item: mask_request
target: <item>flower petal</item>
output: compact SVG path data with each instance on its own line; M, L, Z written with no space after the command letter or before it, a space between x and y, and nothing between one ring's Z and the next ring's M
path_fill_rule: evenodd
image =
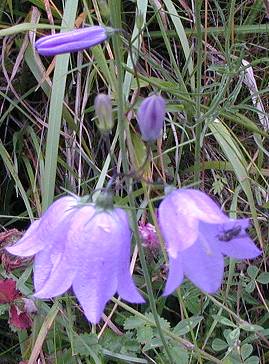
M143 298L138 291L134 283L129 269L130 267L130 254L131 236L131 232L129 227L128 216L126 212L122 209L117 208L113 211L115 216L116 216L121 220L120 225L121 242L121 246L119 258L118 283L117 291L120 296L125 300L129 302L136 303L143 303L145 302Z
M79 273L74 280L73 285L73 290L84 311L84 314L91 323L95 324L99 322L107 301L115 294L117 287L117 275L116 268L113 261L101 261L92 266L92 260L85 259L86 264L82 267Z
M224 267L224 259L221 253L214 244L211 245L205 234L200 233L199 237L196 242L192 246L181 253L183 265L184 274L198 287L206 292L210 293L214 293L220 288L223 277Z
M221 210L219 206L205 193L198 190L190 189L180 189L172 192L173 196L171 197L176 201L174 202L178 207L179 211L183 214L192 216L192 217L211 224L215 224L224 223L229 221L229 217L224 214Z
M118 214L115 210L102 211L97 210L93 205L88 205L79 209L74 216L67 236L65 257L67 262L71 256L72 269L78 272L73 283L73 290L84 309L87 317L91 322L95 323L99 321L102 312L107 301L115 294L118 285L119 267L122 263L120 260L121 252L123 247L122 234L123 226L127 227L122 214Z
M197 238L199 232L198 228L199 224L199 221L186 211L184 209L177 194L175 194L176 191L168 195L161 203L158 210L158 218L160 227L162 234L167 246L168 253L170 257L175 258L179 252L187 248L193 244Z
M35 276L34 280L37 291L34 297L43 298L49 298L57 296L65 292L71 287L73 280L77 273L77 269L80 262L78 262L78 252L76 252L76 246L71 252L70 243L68 237L70 233L74 233L76 217L81 208L79 208L70 210L73 212L65 216L65 220L61 221L60 226L56 226L51 238L53 243L37 255L35 261ZM44 278L41 277L42 273L44 274ZM83 257L83 251L81 254Z
M41 298L50 298L61 294L70 288L76 275L78 270L83 262L85 251L91 249L87 245L87 243L90 239L91 232L86 228L94 214L95 210L91 204L71 210L73 211L72 215L68 215L62 223L54 232L54 244L50 249L52 253L57 244L59 250L62 245L62 253L60 257L56 255L54 261L54 265L50 271L50 273L41 289L36 292L35 296ZM94 257L96 250L96 244L93 245L91 251ZM51 259L51 253L49 253L49 259Z
M36 292L40 291L44 286L49 278L51 272L59 263L63 253L64 248L62 244L57 244L52 248L43 250L35 255L34 262L34 286Z
M130 270L127 270L120 275L119 274L118 282L118 286L117 291L120 297L125 300L132 303L145 303L145 301L138 291L134 283L131 275L129 271Z
M179 189L168 194L159 206L159 222L162 233L167 245L169 255L174 258L176 258L178 252L183 251L191 246L197 239L199 232L199 220L211 224L218 224L227 222L230 219L223 213L219 207L211 198L201 191L189 189Z
M169 272L168 277L163 294L165 296L169 295L179 287L183 281L184 277L183 272L183 267L182 260L180 252L176 258L176 259L169 257Z
M255 258L261 254L262 252L260 251L249 237L243 237L241 238L236 238L231 241L227 242L219 242L220 248L222 253L230 257L237 259L251 259Z
M42 249L43 249L43 243L38 239L37 238L37 234L36 234L40 221L41 220L35 220L26 231L24 235L15 245L8 247L6 247L6 250L11 254L20 256L24 257L31 256L35 254Z
M62 261L55 268L50 271L49 277L43 285L41 289L34 294L34 297L41 298L50 298L55 297L62 294L68 290L71 286L75 276L76 272L69 266Z
M256 246L245 230L249 225L249 219L245 218L246 219L235 219L237 220L230 219L228 223L218 225L214 225L214 227L211 227L212 235L212 244L218 245L220 251L224 254L230 257L237 259L248 259L255 258L262 253Z
M72 211L77 202L76 198L70 196L66 196L59 199L52 204L40 219L32 223L22 238L18 241L16 245L7 248L7 251L14 255L18 255L24 257L31 256L37 253L46 247L46 249L50 246L54 244L54 236L57 231L58 227L60 227L62 222Z

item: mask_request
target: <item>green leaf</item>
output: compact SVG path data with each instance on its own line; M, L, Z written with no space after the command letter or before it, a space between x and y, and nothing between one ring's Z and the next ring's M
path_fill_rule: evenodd
M136 339L134 338L132 333L130 332L125 333L125 335L121 336L116 335L113 331L107 329L104 333L99 340L100 345L102 346L102 350L107 349L115 353L127 354L131 354L140 352L140 346Z
M131 316L125 320L124 327L125 330L137 329L138 328L144 326L145 322L139 318L135 316Z
M98 354L100 354L100 346L98 343L98 339L96 334L83 334L75 336L74 339L73 346L74 344L74 351L78 354L82 356L91 356L95 363L96 364L102 364L101 360L99 359Z
M134 357L130 357L129 355L115 353L110 351L106 349L103 349L103 352L105 356L108 356L113 358L114 360L118 359L121 361L119 362L125 362L129 364L130 363L136 363L147 364L148 362L147 360ZM119 361L117 360L117 364Z
M23 23L0 30L0 37L2 37L15 34L29 31L33 31L37 29L55 29L59 28L59 26L53 25L44 24L40 24L28 23L25 22Z
M131 38L132 45L132 49L130 49L130 53L128 55L126 64L132 71L134 66L133 63L136 64L139 54L136 50L140 51L141 42L141 38L139 35L140 30L144 27L146 19L147 13L148 0L137 0L136 4L137 8L136 13L136 20L139 15L140 23L141 24L137 24L137 22L134 22L134 26ZM127 101L130 93L130 89L134 84L134 88L137 88L137 83L133 76L132 72L126 72L125 75L123 85L123 92L124 96ZM139 87L143 87L142 81ZM131 56L131 51L133 53Z
M251 354L253 350L253 346L250 344L243 344L241 348L241 355L243 360L246 360Z
M231 359L227 357L227 359L226 357L223 361L223 364L234 364L231 360Z
M233 346L235 342L239 339L240 335L240 330L241 329L237 328L231 331L230 332L226 337L226 339L229 345L232 346Z
M77 361L75 356L72 356L72 351L71 349L67 350L65 349L56 353L56 358L55 362L57 362L57 364L66 364L64 363L73 364L77 364Z
M163 318L159 316L159 320L161 328L168 330L170 329L170 323L166 320ZM155 322L154 317L152 313L147 313L144 315L150 319L150 320Z
M263 331L263 327L258 325L254 325L249 323L245 321L239 325L240 329L245 330L243 331L255 332L259 331L259 332Z
M137 341L142 344L150 343L153 337L153 331L152 327L148 326L143 326L137 330Z
M137 173L142 175L145 179L149 179L150 178L151 170L150 164L148 158L148 153L147 148L144 142L142 141L140 136L136 134L132 133L131 132L131 136L134 149L134 155L136 167L139 172Z
M231 321L225 317L217 315L212 315L215 320L219 322L219 323L224 325L227 326L235 328L237 328L237 325L235 324Z
M254 291L255 287L255 281L251 280L253 281L251 281L247 284L245 288L246 292L251 293Z
M213 350L217 352L222 351L228 348L228 345L224 340L217 338L213 340L212 345Z
M194 71L194 69L193 60L191 56L191 50L190 48L188 39L185 32L185 29L181 21L181 18L177 12L176 8L172 1L170 0L164 0L164 2L175 28L175 30L178 36L178 39L181 44L183 51L187 64L188 71L191 78L191 86L194 91L195 86Z
M170 353L171 353L173 360L174 358L175 363L186 364L190 363L189 362L189 356L187 351L180 347L176 346L170 349Z
M259 364L260 362L259 357L255 356L251 356L251 357L247 359L244 363L245 364Z
M188 319L185 319L181 321L175 326L173 330L174 334L179 335L179 336L187 334L189 332L203 320L203 316L194 316Z
M249 276L250 277L253 279L255 279L257 277L259 270L256 266L252 265L250 265L247 269L247 273Z
M20 180L13 162L11 157L6 149L3 144L1 140L0 141L0 156L3 160L3 162L9 172L13 178L16 184L16 186L20 192L29 216L32 221L34 219L33 214L29 200L25 190L21 181Z
M232 165L236 176L241 186L247 197L254 224L259 240L261 240L261 233L259 224L257 218L257 213L251 185L250 182L248 170L248 163L240 145L231 132L220 120L216 119L208 124L209 128L226 156L228 160Z
M262 284L268 284L269 282L269 272L263 272L257 277L257 281Z
M146 351L156 348L162 347L163 345L162 341L161 341L160 337L153 337L151 341L146 343L144 346L143 350Z

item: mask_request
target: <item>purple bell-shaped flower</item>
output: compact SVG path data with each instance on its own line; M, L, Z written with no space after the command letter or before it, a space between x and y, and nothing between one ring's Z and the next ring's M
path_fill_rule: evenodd
M107 302L116 292L124 299L133 303L140 303L145 302L134 285L129 269L130 255L131 233L126 212L120 208L104 208L98 204L80 203L79 198L73 197L62 197L51 205L42 218L30 225L23 238L16 245L6 248L12 254L26 257L34 255L34 276L35 298L48 299L62 294L72 287L75 294L82 307L87 318L92 323L98 323Z
M137 117L138 124L142 135L143 140L148 141L153 141L159 138L164 124L165 114L165 101L162 96L158 95L152 95L143 100L138 110Z
M219 207L207 194L197 190L189 189L180 189L172 192L166 196L160 205L158 213L160 228L167 247L169 258L169 274L165 289L164 294L167 295L174 291L183 281L184 275L189 278L192 282L202 290L209 293L214 293L220 288L223 277L224 269L224 256L228 256L236 259L251 259L256 257L262 253L255 245L245 230L249 227L249 219L231 219L223 213Z

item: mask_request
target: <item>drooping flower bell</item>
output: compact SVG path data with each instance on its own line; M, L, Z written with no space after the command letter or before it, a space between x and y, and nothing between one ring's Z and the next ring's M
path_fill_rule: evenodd
M109 95L103 94L101 93L96 96L94 103L95 110L96 116L96 123L98 128L101 132L102 133L107 133L112 130L114 124L112 112L112 106L111 99Z
M165 101L162 96L158 95L152 95L143 100L138 110L137 117L138 124L142 135L143 140L148 141L153 141L159 138L163 127L165 116Z
M116 292L124 299L133 303L140 303L145 302L134 285L129 269L131 235L126 212L119 208L108 208L101 207L97 204L81 203L78 197L62 197L52 204L40 220L33 222L22 239L15 245L6 249L13 255L30 256L35 254L34 263L34 276L35 298L48 299L63 294L72 286L73 290L81 305L88 320L92 323L97 323L100 319L106 303Z
M107 39L109 34L113 31L111 28L105 28L101 26L92 26L65 32L55 34L42 37L36 41L35 46L38 53L44 56L54 56L60 54L71 52L75 52L92 47L99 44Z
M172 192L166 196L159 206L158 216L161 231L167 247L169 258L169 274L164 293L165 296L171 293L183 282L184 275L188 278L198 287L202 290L209 293L214 293L220 288L223 277L224 267L224 255L237 259L251 259L256 257L262 253L255 245L245 230L249 227L249 219L231 219L223 213L216 203L206 194L200 191L191 189L180 189Z

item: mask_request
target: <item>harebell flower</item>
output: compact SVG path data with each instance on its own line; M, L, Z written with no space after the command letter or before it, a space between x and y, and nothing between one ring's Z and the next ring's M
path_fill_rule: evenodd
M184 275L190 279L194 284L202 290L209 293L214 293L220 288L223 277L224 267L224 255L237 259L250 259L256 257L262 253L255 245L247 233L246 230L249 224L249 219L231 219L223 213L219 207L207 194L197 190L189 189L179 189L168 194L160 204L158 213L160 228L167 247L169 258L169 274L164 293L165 296L174 291L183 281Z
M132 279L129 268L131 233L126 212L122 208L105 207L96 204L82 202L78 197L67 196L59 199L53 203L40 219L31 224L22 239L20 239L16 245L6 248L12 254L22 256L34 256L34 276L35 298L47 299L64 294L71 286L89 321L95 324L100 320L103 311L107 302L116 292L124 299L133 303L140 303L145 302L137 290Z

